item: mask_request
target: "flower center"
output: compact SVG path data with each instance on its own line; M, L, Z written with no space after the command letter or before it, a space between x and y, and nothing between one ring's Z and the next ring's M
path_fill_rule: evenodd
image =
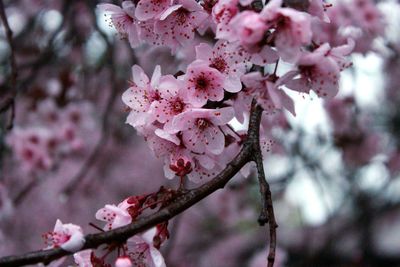
M214 68L218 70L222 73L227 69L227 64L225 60L221 57L217 57L216 59L215 57L210 65L210 67Z
M191 13L187 10L183 8L181 8L177 10L176 15L176 21L178 25L184 25L187 21L190 14Z
M208 86L209 82L207 78L203 76L199 76L196 80L195 83L196 89L199 90L206 90Z
M172 109L176 114L181 113L184 109L185 105L182 101L182 100L178 98L178 99L175 100L175 101L171 103Z
M200 118L196 120L196 127L197 125L198 129L203 130L207 128L210 124L210 122L208 120L203 118Z

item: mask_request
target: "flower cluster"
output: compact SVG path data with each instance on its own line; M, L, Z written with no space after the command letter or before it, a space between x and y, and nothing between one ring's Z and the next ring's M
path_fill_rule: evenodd
M15 157L22 164L22 168L28 172L34 172L48 170L52 168L60 157L64 157L72 153L82 151L85 146L85 133L94 129L96 125L92 115L92 105L88 102L81 102L71 103L63 107L58 107L53 99L48 99L39 103L35 111L28 120L25 125L15 127L7 137L7 142L14 152Z
M142 234L136 235L130 238L124 243L118 245L118 257L115 263L116 267L135 266L143 266L166 267L163 257L159 251L161 246L169 237L169 233L167 228L168 222L158 224L158 225ZM173 190L162 187L156 192L149 194L129 197L117 205L105 205L105 207L97 211L95 218L106 223L104 230L97 228L102 231L107 231L127 225L134 221L144 212L148 209L162 208L169 204L174 197L176 196L177 192ZM95 255L94 251L90 250L85 250L74 254L75 261L80 267L101 266L111 266L105 262L108 254L117 248L116 246L111 245L107 248L109 252L104 256L100 258ZM58 244L63 244L68 238L61 234L57 227L59 220L56 225L57 231L52 232L52 236L56 235L63 237L57 239Z
M118 256L115 262L115 266L119 267L142 266L165 267L164 259L159 250L161 246L169 237L169 233L167 227L169 222L164 222L149 230L142 234L136 235L123 242L116 245L112 244L106 248L108 252L103 257L97 257L94 251L89 249L78 252L73 255L77 266L84 267L101 266L105 267L112 266L106 262L110 260L106 257L117 248L118 252ZM107 205L96 212L95 218L106 223L103 229L102 229L93 224L90 224L100 231L109 231L129 224L138 219L138 217L149 209L163 208L169 204L178 196L178 192L174 190L161 187L157 192L136 196L130 196L117 205ZM78 251L81 249L85 241L82 230L79 226L71 224L64 224L59 220L57 220L54 230L43 235L47 249L60 247L65 250L73 252ZM65 256L57 262L60 264L65 260Z
M111 16L110 22L121 35L128 38L132 47L145 43L155 46L168 46L173 53L178 53L186 46L195 45L195 59L186 66L185 72L179 72L174 75L162 75L160 66L156 67L150 79L139 65L132 66L133 81L121 98L130 110L127 122L143 135L156 156L162 158L165 163L164 171L168 178L187 176L192 182L198 182L211 177L224 167L238 150L227 147L239 145L244 137L233 129L231 123L234 118L241 123L245 123L253 97L269 117L280 111L286 110L295 115L294 103L287 90L307 94L312 91L322 98L332 98L338 91L340 72L352 64L344 57L351 53L355 44L351 38L338 46L327 41L322 42L318 35L314 34L313 25L329 21L325 10L330 8L323 1L315 0L304 6L283 5L282 0L272 0L265 4L260 1L223 0L215 1L173 0L158 1L150 0L140 0L135 4L129 1L123 2L122 8L111 4L103 4L99 7ZM282 61L290 65L291 69L281 74L277 64ZM208 36L214 37L215 43L210 44Z
M382 136L372 128L368 127L370 119L364 114L356 114L355 107L355 101L353 97L348 97L341 99L333 99L327 102L325 106L333 127L333 137L336 146L342 150L345 163L352 167L357 167L365 165L382 150Z

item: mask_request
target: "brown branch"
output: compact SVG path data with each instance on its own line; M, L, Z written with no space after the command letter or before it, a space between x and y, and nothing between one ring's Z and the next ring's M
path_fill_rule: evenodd
M118 242L122 243L132 236L155 226L160 223L167 221L189 208L217 190L225 187L225 186L246 163L255 160L254 155L260 151L259 138L259 130L262 112L262 109L253 101L249 125L248 135L239 154L216 176L210 181L197 188L189 190L166 207L148 216L141 218L130 224L110 231L94 234L89 234L85 236L85 243L81 250L96 248L103 244L108 244ZM42 262L47 263L73 253L65 251L60 248L55 249L43 250L32 252L18 256L11 256L0 258L0 266L4 267L11 266L18 266ZM269 222L272 223L270 228L271 236L270 244L269 267L273 266L273 261L276 242L276 235L275 231L276 225L273 215L272 200L268 185L266 186L260 183L260 187L265 189L264 193ZM265 176L262 168L259 172L265 182ZM262 157L256 161L262 162Z
M0 110L3 111L10 109L11 110L11 114L9 122L7 128L10 129L12 128L15 115L15 99L17 92L17 85L16 87L18 73L17 68L15 57L15 49L13 39L13 33L9 25L3 2L3 0L0 0L0 18L4 26L7 40L10 48L10 58L11 72L10 83L12 91L11 95L7 99L4 104L5 105L0 107Z

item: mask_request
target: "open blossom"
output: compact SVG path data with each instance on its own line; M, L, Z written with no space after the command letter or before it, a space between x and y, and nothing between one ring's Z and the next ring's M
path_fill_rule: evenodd
M139 30L136 18L135 17L135 5L130 1L123 1L122 4L122 8L118 6L111 4L102 4L98 5L99 9L111 14L111 23L116 29L121 36L128 38L130 44L132 48L137 47L140 43L139 34L138 32Z
M154 246L153 240L158 230L155 227L151 229L140 235L136 235L128 239L127 246L128 254L132 262L133 266L139 266L160 267L165 267L166 265L163 257L159 250Z
M222 39L229 40L230 36L231 36L230 32L232 31L231 27L229 23L234 16L239 12L238 4L238 0L220 0L213 6L212 11L212 15L214 20L217 24L216 33L216 38L218 39Z
M174 118L171 125L171 129L167 129L168 132L175 133L182 132L182 139L185 146L192 151L198 153L203 153L207 152L213 154L219 154L223 151L225 144L225 139L224 134L218 126L226 125L233 117L234 113L232 107L228 107L215 110L211 109L192 109L178 115Z
M79 250L83 246L85 241L83 233L81 227L73 224L64 224L59 220L57 220L53 231L43 234L47 248L55 248L60 247L67 251L74 252Z
M75 263L80 267L92 267L93 265L91 259L93 251L89 249L90 250L85 250L78 252L73 255Z
M252 72L243 76L242 80L248 90L252 92L253 96L257 96L257 101L262 107L265 111L269 113L273 113L277 110L285 109L289 111L294 115L295 113L293 100L281 89L279 87L282 81L278 80L275 81L271 80L271 76L262 76L260 72Z
M158 89L159 87L160 100L154 101L152 108L152 112L154 115L155 119L161 123L169 123L173 117L187 110L192 106L188 99L184 86L183 81L177 79L171 75L167 75L162 77Z
M179 0L176 4L170 7L161 14L159 19L155 23L155 31L160 37L163 44L169 46L174 52L177 47L187 44L194 39L194 35L195 31L208 16L208 15L196 1L192 0Z
M104 226L104 230L111 230L119 227L124 226L132 222L132 218L128 211L123 206L122 208L121 204L117 206L113 205L105 205L105 207L97 211L95 216L97 220L105 221L106 225Z
M131 109L130 113L127 119L127 123L133 126L133 127L140 126L153 122L154 120L151 113L149 112L151 104L155 101L161 99L160 94L157 88L161 77L161 71L160 66L157 66L154 71L151 81L144 72L138 65L134 65L132 68L133 83L131 87L123 93L122 97L122 101Z
M283 79L286 79L285 84L288 88L301 92L308 93L310 89L316 92L318 96L326 98L332 98L337 94L339 87L339 83L340 71L349 66L349 65L343 56L349 54L352 48L352 42L348 45L338 48L337 50L333 49L326 43L312 52L304 53L297 62L298 67L297 71L288 72Z
M139 20L144 21L155 18L158 18L160 14L171 6L173 1L171 0L139 0L137 4L135 12L135 15Z
M224 90L222 86L224 82L224 78L222 74L216 69L211 67L206 63L202 61L197 60L188 66L187 72L185 76L185 84L189 100L191 104L196 107L200 107L206 104L207 100L214 101L219 101L223 99L224 95Z
M224 77L223 86L224 89L229 92L235 93L241 90L242 86L240 78L246 71L248 55L244 51L240 50L238 46L233 44L230 44L221 40L216 42L213 48L209 45L205 43L201 43L200 45L196 46L196 58L204 61L208 63L210 67L217 69Z
M269 28L274 28L275 30L273 33L274 39L274 43L282 59L293 63L299 56L301 51L300 48L303 45L307 45L311 43L312 32L311 29L311 19L309 14L290 8L281 8L282 0L272 0L264 7L260 15Z

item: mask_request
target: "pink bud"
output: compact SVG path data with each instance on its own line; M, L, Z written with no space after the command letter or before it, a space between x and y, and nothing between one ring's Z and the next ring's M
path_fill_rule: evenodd
M125 256L121 257L120 257L116 260L115 265L117 267L132 267L132 263L129 257Z

